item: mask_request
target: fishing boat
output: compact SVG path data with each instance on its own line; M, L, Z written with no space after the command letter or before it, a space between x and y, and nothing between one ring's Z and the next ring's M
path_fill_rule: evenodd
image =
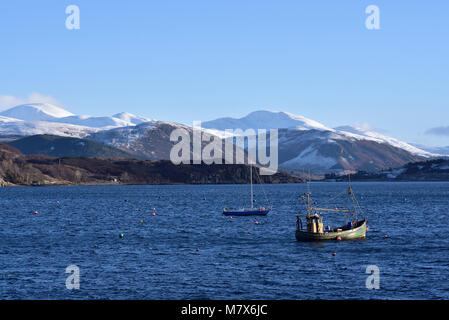
M305 218L307 227L303 228L302 216L297 216L296 232L295 235L297 241L312 241L335 240L350 240L366 238L367 222L366 216L362 220L358 220L358 214L363 214L360 206L353 192L350 182L348 184L346 207L345 209L329 209L317 207L316 203L312 202L310 190L301 197L304 202L306 209L306 214ZM339 227L333 228L327 226L323 227L323 218L322 214L326 212L329 213L345 213L345 224ZM351 210L349 206L350 201L352 205ZM348 220L348 214L350 214L349 221Z
M250 203L250 207L248 208L242 208L236 209L228 208L224 207L222 214L226 216L265 216L271 211L272 207L270 206L266 207L264 206L258 207L254 207L253 183L253 168L251 163L250 168ZM259 178L259 182L261 183L260 176ZM256 173L257 175L257 170Z

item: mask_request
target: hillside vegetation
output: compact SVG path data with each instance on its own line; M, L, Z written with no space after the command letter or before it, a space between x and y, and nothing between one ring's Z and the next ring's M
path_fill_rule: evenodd
M19 185L64 185L87 184L222 184L249 183L249 167L242 165L173 165L170 161L162 160L158 161L129 159L100 159L96 158L68 157L59 158L41 155L24 155L18 150L8 145L0 144L0 185L4 186ZM264 183L293 183L302 182L302 178L282 173L278 173L272 176L261 176Z

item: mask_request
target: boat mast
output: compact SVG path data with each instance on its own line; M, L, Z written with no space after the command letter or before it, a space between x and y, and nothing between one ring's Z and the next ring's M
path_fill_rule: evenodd
M250 163L250 175L251 191L251 209L253 209L253 191L252 176L252 163Z
M307 178L306 185L307 183L307 216L310 216L310 196L311 196L309 184L310 182L310 176L311 178L310 172L310 168L309 170L309 174Z

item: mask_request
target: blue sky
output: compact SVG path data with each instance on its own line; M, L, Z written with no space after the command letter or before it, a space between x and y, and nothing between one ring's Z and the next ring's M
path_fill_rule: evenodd
M287 111L313 119L332 127L346 124L367 123L389 135L406 141L435 145L449 145L449 131L439 130L440 134L427 134L428 129L449 126L449 1L415 1L346 0L288 1L241 0L141 1L98 1L93 0L49 1L15 1L0 2L0 102L25 99L30 96L59 101L75 114L110 115L123 111L162 120L170 120L190 124L194 120L208 120L224 116L241 117L252 111L262 109ZM365 25L365 8L372 3L380 8L380 30L366 30ZM65 28L66 8L70 3L80 7L80 30L69 30Z

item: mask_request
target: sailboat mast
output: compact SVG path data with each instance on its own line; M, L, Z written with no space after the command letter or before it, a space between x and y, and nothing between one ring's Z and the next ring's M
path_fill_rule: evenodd
M251 209L253 209L253 191L252 176L252 162L250 165L250 175L251 191Z

